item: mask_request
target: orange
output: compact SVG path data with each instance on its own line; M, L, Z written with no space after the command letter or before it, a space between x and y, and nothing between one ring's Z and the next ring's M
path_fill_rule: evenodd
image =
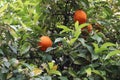
M52 41L49 36L41 36L40 39L39 43L38 44L39 48L40 46L40 50L44 51L49 47L51 47L53 43L52 42Z
M78 21L80 25L81 24L82 24L86 22L87 20L87 14L82 10L76 10L73 16L74 21Z
M91 32L93 28L91 24L87 26L88 32L90 33Z

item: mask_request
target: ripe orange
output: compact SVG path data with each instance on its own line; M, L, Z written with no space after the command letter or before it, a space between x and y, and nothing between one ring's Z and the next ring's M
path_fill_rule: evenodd
M87 20L87 14L82 10L79 10L75 11L75 12L73 17L74 21L78 21L80 23L78 24L82 24L86 22Z
M87 26L88 32L90 33L91 32L93 28L91 24Z
M40 40L38 44L39 47L40 45L40 50L45 51L47 48L52 46L52 44L53 44L51 39L49 38L51 37L46 36L42 36L41 35Z

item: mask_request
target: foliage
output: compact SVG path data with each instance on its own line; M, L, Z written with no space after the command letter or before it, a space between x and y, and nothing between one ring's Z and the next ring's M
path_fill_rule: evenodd
M119 80L120 78L120 35L120 21L119 23L120 17L120 0L0 0L0 58L0 80L58 80ZM41 51L38 45L39 39L41 35L46 35L50 37L53 42L53 46L46 49L46 51ZM80 26L78 22L74 22L73 17L74 12L79 9L83 9L86 13L88 17L87 23L82 24ZM91 32L82 31L82 27L83 28L89 25L91 23L93 27L93 31Z

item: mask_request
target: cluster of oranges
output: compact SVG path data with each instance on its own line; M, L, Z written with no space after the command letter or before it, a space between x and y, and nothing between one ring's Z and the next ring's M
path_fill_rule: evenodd
M82 10L76 10L73 16L74 21L78 21L80 25L81 24L88 22L87 21L87 14ZM91 24L87 26L87 31L90 33L92 30L92 25ZM82 29L82 30L86 29L86 27Z
M49 36L41 36L40 39L39 43L38 41L38 46L39 46L41 51L45 51L48 47L51 47L53 43ZM87 21L87 17L86 13L82 10L79 10L75 11L75 12L73 16L74 21L78 21L80 25L81 24L88 22ZM91 24L87 26L87 31L90 32L92 31L92 25ZM83 31L86 27L82 29Z

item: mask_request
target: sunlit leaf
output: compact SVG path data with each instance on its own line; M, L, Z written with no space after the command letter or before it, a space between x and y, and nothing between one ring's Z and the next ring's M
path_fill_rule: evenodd
M99 44L93 43L93 45L95 49L94 48L95 53L98 53L99 48L98 45Z
M48 65L50 70L53 68L54 64L54 62L49 62Z
M2 7L0 9L0 13L1 13L7 9L8 5L8 3L6 4Z
M37 24L38 20L40 16L40 15L36 13L34 16L34 23Z
M21 7L23 7L23 3L22 0L17 0L17 1Z
M86 69L87 76L90 76L92 71L91 68L87 68L89 69Z
M50 70L48 74L51 75L57 75L61 76L61 72L56 70Z
M73 30L67 27L68 26L61 25L57 25L58 28L63 29L61 32L61 33L68 32L72 31Z
M115 44L108 42L104 43L100 48L106 48L112 46L117 46Z
M75 30L78 30L79 26L79 22L77 20L75 23Z
M109 52L106 57L105 59L109 59L109 58L118 54L120 54L120 50L115 50L110 52Z
M42 73L42 69L38 68L34 68L32 71L32 74L33 72L34 76L37 76L41 74Z
M78 39L76 38L72 38L70 41L70 45L71 45Z
M81 29L89 25L89 23L86 23L79 25L80 30Z

